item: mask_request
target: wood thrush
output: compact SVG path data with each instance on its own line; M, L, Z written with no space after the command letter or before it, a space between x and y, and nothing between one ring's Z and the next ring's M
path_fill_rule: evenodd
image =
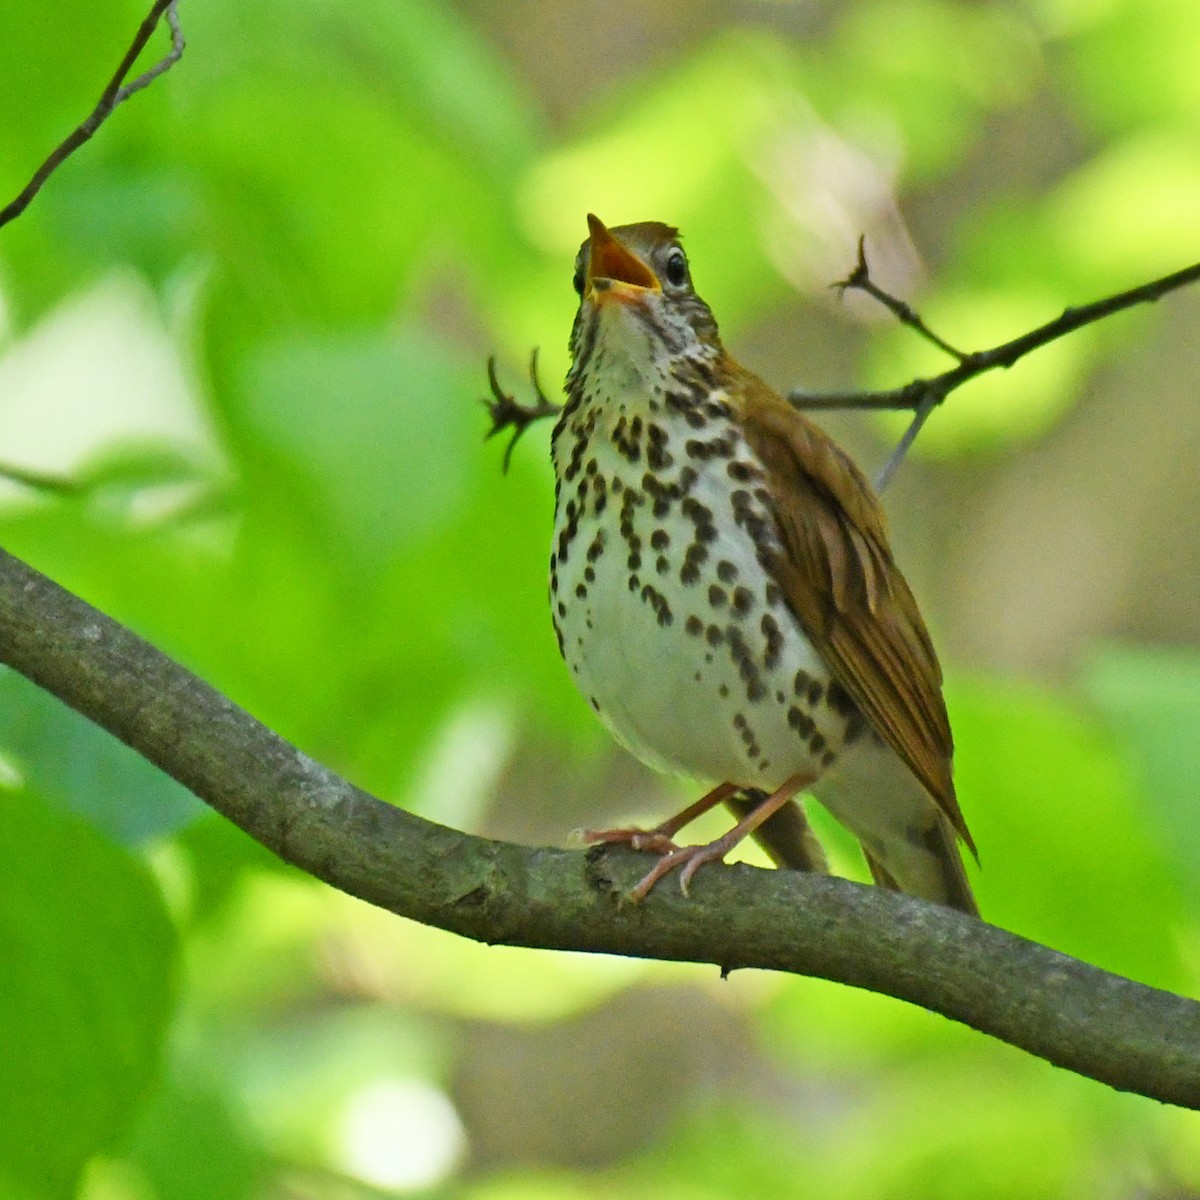
M723 349L712 312L696 293L676 229L654 221L609 229L589 214L590 235L578 254L574 282L581 299L571 336L567 399L552 435L557 494L549 589L558 644L579 689L619 741L651 767L705 781L711 788L699 801L654 829L592 832L588 840L626 842L662 855L632 894L641 899L667 872L679 868L684 889L700 864L721 859L744 837L753 833L780 866L824 871L825 858L793 797L809 791L860 841L877 884L976 913L956 840L974 848L957 802L952 777L952 740L935 652L911 592L891 555L882 508L865 477L829 437ZM728 834L705 846L676 846L674 836L688 821L723 801L739 818Z

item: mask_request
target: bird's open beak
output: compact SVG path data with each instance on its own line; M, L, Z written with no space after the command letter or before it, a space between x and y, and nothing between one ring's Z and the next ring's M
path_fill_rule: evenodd
M614 238L603 223L593 214L588 214L587 218L590 234L590 253L585 294L595 301L604 298L634 300L641 291L661 291L661 286L654 272L640 259Z

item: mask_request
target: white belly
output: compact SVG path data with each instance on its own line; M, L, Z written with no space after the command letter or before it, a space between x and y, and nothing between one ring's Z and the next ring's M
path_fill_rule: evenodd
M755 484L731 481L728 463L748 453L742 445L725 457L689 458L683 451L689 438L710 441L733 426L716 424L702 431L670 430L671 466L654 474L680 494L665 497L646 476L650 426L667 427L670 415L641 421L641 453L631 462L628 420L615 440L591 435L573 478L567 478L572 445L569 426L555 440L562 481L556 515L551 597L563 654L578 687L619 740L648 766L705 780L772 789L799 772L817 777L832 763L845 732L845 715L827 702L829 673L758 560L764 528L774 529L762 500L742 500L744 510L761 521L757 535L728 520L734 490L752 495ZM616 405L607 412L610 426L618 420Z

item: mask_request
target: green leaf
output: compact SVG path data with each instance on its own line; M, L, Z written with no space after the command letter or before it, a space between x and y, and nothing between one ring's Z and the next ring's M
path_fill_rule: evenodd
M1089 272L1093 288L1117 290L1175 269L1190 258L1185 248L1194 236L1194 215L1200 200L1200 157L1190 125L1178 132L1156 129L1138 132L1108 147L1061 182L1048 202L1048 216L1063 256Z
M1037 82L1040 64L1034 33L1010 5L965 5L951 0L867 0L847 7L834 32L833 45L812 52L815 77L824 81L820 99L843 126L872 129L892 154L902 154L906 171L915 179L951 170L981 135L981 125L992 114L1017 105Z
M120 843L134 845L184 827L206 809L191 793L131 749L17 673L0 668L0 746L32 790L64 808L87 818L98 829Z
M146 1106L130 1144L129 1159L160 1200L252 1200L263 1195L263 1182L268 1166L261 1151L247 1135L246 1122L229 1095L200 1083L171 1080L154 1094Z
M1059 65L1064 93L1072 96L1074 117L1089 138L1108 136L1138 126L1160 130L1174 124L1186 131L1193 128L1200 101L1195 63L1200 52L1200 12L1190 0L1151 0L1097 3L1093 0L1038 0L1037 7L1048 10L1049 24L1076 35L1058 41L1065 53Z
M314 490L314 500L328 517L331 547L344 547L376 567L444 525L462 500L466 480L459 448L467 436L472 410L466 399L479 385L431 339L408 333L372 334L299 338L275 344L249 367L245 420L261 441L301 473Z
M128 1126L156 1073L174 991L175 936L157 889L142 866L79 820L56 812L29 794L0 795L0 963L0 1029L5 1051L0 1056L0 1095L6 1098L0 1127L0 1179L44 1197L65 1197L88 1157L111 1147Z
M1148 811L1172 860L1190 879L1193 887L1200 885L1200 807L1197 803L1197 781L1200 776L1200 655L1195 650L1109 646L1096 652L1084 672L1084 686L1103 715L1115 741L1126 751L1147 800Z
M961 804L980 851L983 867L976 886L985 919L1103 967L1160 987L1181 987L1184 976L1172 924L1181 917L1181 896L1166 862L1167 847L1154 836L1147 806L1111 737L1078 706L1025 685L959 680L948 691L956 741L956 776Z
M461 144L493 166L509 168L530 154L538 134L535 108L501 57L456 9L428 0L368 0L352 6L332 6L321 0L268 0L249 10L235 0L213 0L188 16L190 33L222 48L222 54L191 62L187 77L175 81L190 102L202 102L237 76L261 76L278 72L339 77L344 87L366 85L386 99L389 107L411 112L448 142Z

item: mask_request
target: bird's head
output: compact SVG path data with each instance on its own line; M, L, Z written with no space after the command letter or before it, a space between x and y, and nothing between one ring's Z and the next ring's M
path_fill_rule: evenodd
M575 262L574 286L581 299L571 336L572 374L578 376L601 345L636 360L639 355L658 360L661 369L675 359L714 359L721 353L717 324L705 302L695 292L686 255L674 227L658 222L642 222L608 229L595 215L587 215L590 235L581 247Z

